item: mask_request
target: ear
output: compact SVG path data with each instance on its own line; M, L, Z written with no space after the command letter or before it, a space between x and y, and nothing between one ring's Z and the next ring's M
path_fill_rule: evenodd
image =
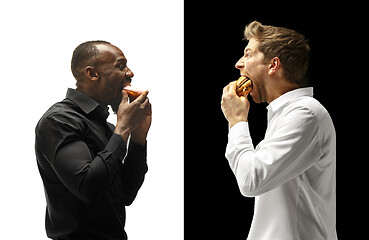
M271 75L273 75L280 67L280 59L278 57L274 57L270 62L268 70L268 74Z
M90 66L87 66L85 69L85 74L87 78L93 81L95 81L99 80L99 75L94 67Z

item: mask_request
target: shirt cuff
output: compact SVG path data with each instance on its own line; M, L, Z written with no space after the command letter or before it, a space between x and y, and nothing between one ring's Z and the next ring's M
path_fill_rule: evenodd
M228 146L227 148L228 152L231 148L233 151L237 149L242 149L249 148L249 146L253 146L252 143L251 135L250 134L248 122L243 121L237 123L231 128L229 129L228 140Z
M147 141L146 144L144 146L140 144L136 143L132 141L131 140L129 144L129 148L128 152L132 152L136 154L139 154L145 157L146 157L147 149Z
M237 178L238 172L238 167L240 162L241 156L245 156L243 158L244 161L246 155L243 155L247 152L253 152L254 150L249 130L248 122L239 122L232 127L229 131L228 138L228 143L226 149L225 156L227 159L232 170ZM246 157L246 160L251 158Z
M233 138L238 136L240 135L245 136L246 133L250 137L249 128L248 122L244 121L242 121L237 123L233 126L234 127L229 128L229 138Z

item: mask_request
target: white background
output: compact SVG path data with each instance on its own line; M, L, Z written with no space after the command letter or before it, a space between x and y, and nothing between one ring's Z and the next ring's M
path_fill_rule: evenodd
M106 40L120 48L128 59L128 65L135 75L131 85L148 89L153 111L153 119L148 138L148 158L149 170L144 183L134 203L127 208L126 230L130 240L154 239L167 240L183 239L183 4L183 0L137 0L115 1L111 0L97 1L91 0L53 1L45 0L21 1L13 0L0 2L0 23L1 39L0 63L1 91L0 98L1 110L1 126L0 211L0 239L47 239L44 227L45 209L46 204L41 179L38 172L34 151L34 128L41 115L54 103L63 99L68 87L75 88L75 81L70 70L70 62L73 50L80 43L90 40ZM109 121L116 123L115 115L110 114Z

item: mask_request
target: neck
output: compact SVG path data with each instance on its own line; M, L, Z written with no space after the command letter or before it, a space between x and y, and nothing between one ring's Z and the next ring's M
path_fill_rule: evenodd
M292 83L285 80L281 81L278 81L278 83L274 84L271 85L268 90L269 94L267 96L267 102L268 104L277 98L284 94L288 92L296 89L302 87L296 83Z
M106 108L107 106L107 104L106 104L101 100L99 96L100 96L98 92L96 92L94 87L89 84L87 84L82 81L77 81L76 86L76 90L77 90L85 94L93 99L99 103L102 107Z

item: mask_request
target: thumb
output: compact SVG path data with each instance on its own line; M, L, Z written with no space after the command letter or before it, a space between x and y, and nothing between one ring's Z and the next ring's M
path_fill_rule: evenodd
M146 99L149 92L150 91L146 90L144 92L135 99L135 101L137 101L141 103L143 103Z
M122 90L122 98L121 103L125 103L123 104L128 103L128 98L129 100L127 92L124 90Z
M247 94L244 94L239 97L240 98L242 102L249 102L248 97L247 99Z
M231 93L235 92L234 93L236 92L236 88L237 84L236 81L234 81L229 84L230 88L229 86L229 92L233 92Z

